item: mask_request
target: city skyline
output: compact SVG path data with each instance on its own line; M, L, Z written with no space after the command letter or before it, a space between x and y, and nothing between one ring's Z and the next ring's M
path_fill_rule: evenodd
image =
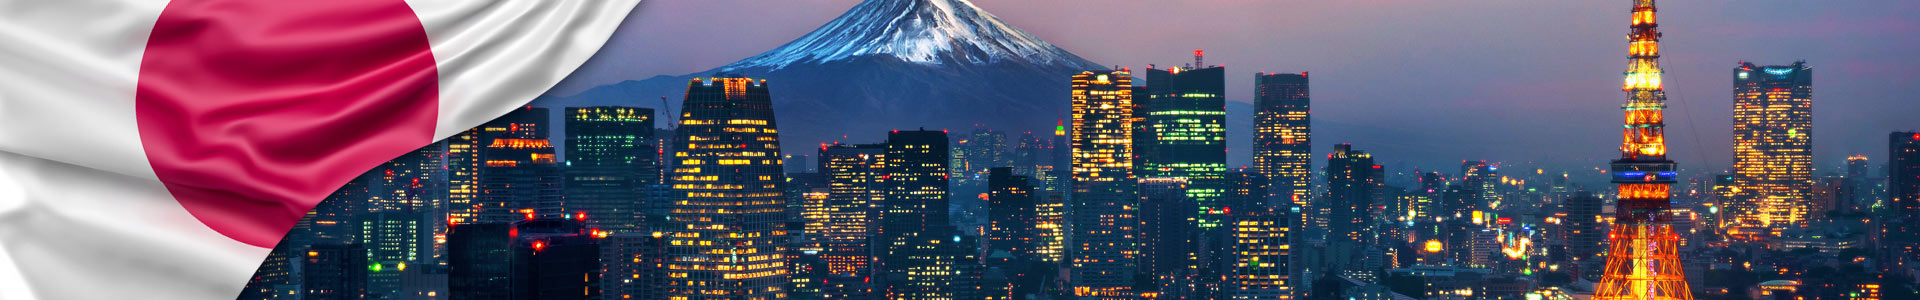
M1619 102L1595 83L1611 81L1617 53L1607 52L1622 36L1609 25L1619 19L1605 2L1549 2L1383 3L1362 5L1320 2L1180 3L1127 3L1070 9L1076 2L975 1L977 5L1038 36L1098 63L1145 69L1147 64L1174 66L1188 62L1178 54L1205 48L1210 62L1227 66L1228 125L1234 129L1252 123L1253 73L1313 71L1316 85L1316 124L1323 142L1312 150L1317 154L1329 153L1331 143L1352 142L1390 159L1381 163L1440 170L1459 160L1533 161L1564 170L1604 168L1607 142L1564 138L1606 133L1615 116L1588 109L1594 104ZM1862 153L1878 160L1877 131L1920 129L1920 122L1883 107L1900 107L1905 95L1920 94L1920 86L1899 83L1920 80L1920 74L1899 71L1920 67L1897 53L1920 52L1920 43L1897 36L1920 26L1920 17L1897 13L1920 10L1920 4L1889 1L1822 3L1768 1L1764 2L1687 2L1666 4L1663 11L1689 40L1667 47L1673 138L1687 141L1671 150L1691 162L1680 167L1694 171L1719 171L1730 167L1731 82L1725 71L1743 61L1774 62L1808 61L1823 71L1815 120L1849 120L1815 133L1815 172L1840 172L1846 156ZM718 2L645 2L631 20L600 55L550 94L563 96L601 84L702 71L772 48L821 24L857 1L805 1L745 4ZM679 25L698 21L697 14L663 15L662 10L701 11L780 10L772 17L734 24ZM1104 14L1141 16L1139 21L1114 24L1128 34L1112 38L1080 25L1092 21L1074 9L1091 9ZM1236 132L1227 136L1232 153L1250 151L1251 135ZM743 36L714 41L702 35L746 29ZM708 41L726 46L694 47L668 41ZM1229 167L1251 165L1249 158L1230 154ZM1154 27L1147 16L1186 26ZM855 140L878 140L877 134L855 132ZM1188 14L1145 13L1188 10ZM636 105L651 106L644 96Z
M867 0L823 27L789 44L697 77L664 77L620 88L617 104L539 101L377 167L335 192L292 230L249 282L243 299L476 299L917 300L1670 299L1761 299L1765 296L1905 300L1920 298L1920 235L1905 226L1920 218L1920 135L1897 128L1870 129L1885 160L1854 154L1814 156L1814 134L1851 121L1813 121L1827 97L1813 94L1812 63L1747 63L1732 68L1731 121L1734 170L1694 167L1709 156L1672 152L1673 146L1702 143L1696 131L1667 72L1669 48L1674 14L1657 14L1653 0L1615 2L1613 29L1627 25L1627 40L1611 42L1615 79L1596 83L1614 100L1574 105L1612 119L1604 131L1568 130L1522 145L1485 144L1471 137L1526 137L1514 132L1583 125L1563 118L1511 128L1491 124L1554 116L1555 102L1499 106L1528 113L1463 107L1475 121L1436 119L1374 128L1460 133L1383 138L1368 132L1312 130L1330 113L1307 108L1352 104L1310 93L1309 70L1252 72L1228 67L1193 49L1189 61L1048 75L1087 61L1006 24L965 0ZM823 89L861 101L903 98L872 75L935 83L920 105L882 108L815 99ZM1024 128L1042 108L956 108L1035 100L1067 109L1051 128ZM943 125L882 130L855 115L877 113ZM1467 76L1376 77L1375 89L1407 82L1441 85ZM1610 154L1586 173L1586 151L1559 149L1595 141ZM1431 137L1472 151L1455 165L1445 149L1422 146ZM659 81L672 81L680 97L649 106ZM1845 156L1844 171L1814 172L1817 157ZM988 115L968 128L925 117L976 118ZM1373 106L1363 116L1392 116L1399 107ZM949 91L978 96L978 103L942 98ZM1229 100L1236 90L1254 93L1254 104ZM839 136L810 148L820 134L795 128ZM1544 161L1516 153L1552 151ZM874 73L822 79L809 74ZM818 105L797 109L784 98Z

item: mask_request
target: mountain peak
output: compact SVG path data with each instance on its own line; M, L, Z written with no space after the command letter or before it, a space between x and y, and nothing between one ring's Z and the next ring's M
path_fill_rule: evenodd
M1060 65L1086 69L1097 69L1101 67L1008 24L965 0L867 0L855 6L842 15L796 40L758 55L724 66L718 70L736 70L750 68L780 69L796 64L823 63L864 56L889 56L908 62L923 64L946 64L951 63L980 65L1014 61L1044 65Z

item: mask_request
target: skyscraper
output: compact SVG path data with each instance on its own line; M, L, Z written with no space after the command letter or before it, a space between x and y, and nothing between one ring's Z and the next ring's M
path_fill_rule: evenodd
M1072 77L1072 124L1071 128L1072 192L1069 219L1071 286L1075 296L1109 299L1129 299L1134 297L1135 248L1136 212L1135 181L1131 172L1133 160L1134 111L1132 77L1127 70L1097 72L1086 71Z
M664 294L667 289L664 266L665 242L660 236L649 233L626 233L610 234L600 241L602 273L601 286L603 299L608 300L639 299L667 299Z
M1890 134L1889 145L1887 191L1890 200L1882 221L1887 249L1894 254L1888 265L1910 267L1920 262L1920 229L1915 229L1910 225L1920 221L1920 132L1895 132Z
M1149 99L1139 106L1145 112L1144 123L1132 125L1145 128L1148 139L1136 139L1135 145L1148 144L1135 153L1145 165L1137 167L1136 178L1156 177L1177 178L1188 180L1188 196L1196 203L1199 215L1198 225L1204 232L1221 226L1222 205L1218 203L1223 193L1223 178L1226 171L1225 89L1224 66L1193 66L1189 68L1147 69L1147 86L1151 87Z
M1869 185L1869 158L1864 155L1854 155L1849 157L1846 162L1844 186L1842 188L1842 197L1837 205L1837 209L1859 212L1868 211L1873 205L1871 200L1875 198L1870 194L1872 189Z
M1290 228L1289 223L1298 220L1272 208L1260 207L1237 210L1229 215L1232 221L1233 261L1229 282L1231 300L1268 300L1295 299L1291 288L1290 259L1291 246L1289 242Z
M1382 201L1380 197L1383 179L1379 177L1381 166L1375 164L1371 155L1363 151L1353 150L1350 144L1336 144L1328 159L1327 172L1328 194L1324 202L1330 210L1327 230L1328 256L1333 265L1331 269L1354 278L1373 278L1371 270L1356 268L1362 260L1363 250L1377 241L1377 224L1374 213Z
M1140 274L1148 276L1175 276L1182 277L1195 275L1188 271L1195 267L1196 241L1190 240L1194 236L1196 216L1195 203L1187 196L1188 182L1181 178L1139 178L1140 198L1138 212L1139 228L1138 237Z
M886 196L880 232L884 245L881 259L888 291L907 299L938 299L955 297L963 286L951 279L959 274L954 261L962 252L957 244L959 235L950 222L948 201L950 149L948 134L944 131L917 130L905 131L896 130L889 134L885 150L884 186Z
M1622 157L1613 161L1610 173L1618 191L1615 220L1609 235L1609 247L1602 277L1595 287L1595 299L1607 300L1622 299L1693 299L1678 255L1679 239L1672 224L1670 189L1677 176L1674 162L1666 157L1663 115L1665 99L1660 79L1662 72L1658 64L1658 33L1653 0L1634 0L1629 52L1630 61L1623 90L1629 92L1629 103L1623 106L1624 118Z
M632 107L601 106L597 107L566 107L566 175L564 179L568 210L586 213L588 225L617 233L631 232L644 229L641 223L645 186L659 182L655 149L651 142L654 131L654 114L652 109Z
M828 186L828 195L824 206L827 215L822 240L824 240L822 258L827 262L830 273L839 276L870 276L874 241L880 214L873 206L883 204L886 195L882 181L885 175L885 144L850 145L836 143L822 147L819 156L820 170L826 178Z
M1811 92L1812 70L1802 61L1789 65L1761 67L1744 61L1734 71L1734 147L1735 197L1728 207L1736 212L1736 219L1745 229L1735 236L1767 236L1783 228L1804 226L1811 210L1808 204L1812 187L1812 100Z
M402 272L412 267L416 273L427 262L432 250L431 223L425 213L396 210L366 213L358 217L359 239L358 244L365 246L366 261L375 271L367 273L367 293L381 297L398 297L402 286Z
M1608 227L1602 215L1604 200L1590 192L1580 191L1568 199L1565 207L1567 214L1565 225L1568 240L1567 244L1571 259L1580 266L1580 276L1589 280L1599 280L1601 262L1605 259L1600 255L1606 248Z
M485 141L479 156L484 162L480 168L477 184L480 193L474 198L478 222L511 222L523 219L530 213L541 218L562 218L568 214L564 206L564 193L560 167L556 159L555 150L548 138L548 114L545 108L525 107L482 125L481 140Z
M1309 197L1312 171L1311 164L1312 153L1311 148L1310 91L1307 73L1263 73L1256 73L1254 146L1254 168L1271 182L1269 189L1271 194L1281 200L1292 201L1294 206L1305 206L1305 202Z
M778 135L769 87L764 80L733 77L696 78L689 82L681 120L676 132L673 159L677 160L670 179L674 199L670 207L667 245L668 293L670 298L692 300L762 300L787 298L785 287L788 281L785 190Z
M1034 259L1035 226L1036 192L1031 179L1027 176L1014 176L1013 168L999 167L990 169L988 178L989 192L989 226L987 232L989 251L1004 251L1013 256L1025 259Z

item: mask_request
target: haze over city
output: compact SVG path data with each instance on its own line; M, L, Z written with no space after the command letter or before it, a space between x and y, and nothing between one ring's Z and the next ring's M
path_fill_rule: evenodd
M1524 163L1551 169L1578 170L1601 167L1615 155L1619 103L1625 96L1616 88L1624 60L1623 7L1610 1L1215 1L1209 2L1125 1L1115 2L982 0L974 3L1009 23L1093 62L1142 69L1153 63L1163 68L1190 63L1192 49L1207 50L1206 63L1227 66L1227 101L1250 103L1253 72L1311 72L1314 78L1316 153L1330 151L1332 143L1349 142L1378 155L1389 167L1453 170L1462 159ZM1707 172L1726 170L1731 160L1731 75L1740 60L1775 66L1805 59L1819 74L1814 87L1815 172L1834 172L1848 155L1865 154L1878 162L1884 154L1885 131L1920 129L1920 107L1912 104L1920 89L1920 66L1920 41L1910 38L1920 27L1920 2L1904 1L1667 1L1661 7L1672 154L1683 169ZM568 95L596 86L663 75L674 76L710 69L774 48L812 30L859 2L850 0L758 1L644 1L604 50L549 95ZM1248 151L1247 106L1230 104L1230 151ZM1229 166L1250 165L1245 155L1230 155ZM878 133L852 132L855 140L878 139ZM719 15L755 16L714 22ZM634 105L653 106L650 99Z

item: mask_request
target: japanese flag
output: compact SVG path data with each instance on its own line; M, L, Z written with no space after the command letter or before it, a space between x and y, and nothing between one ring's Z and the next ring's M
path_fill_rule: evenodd
M525 104L570 73L602 45L639 0L0 0L0 299L232 299L272 247L305 212L352 177L398 155L475 126Z

